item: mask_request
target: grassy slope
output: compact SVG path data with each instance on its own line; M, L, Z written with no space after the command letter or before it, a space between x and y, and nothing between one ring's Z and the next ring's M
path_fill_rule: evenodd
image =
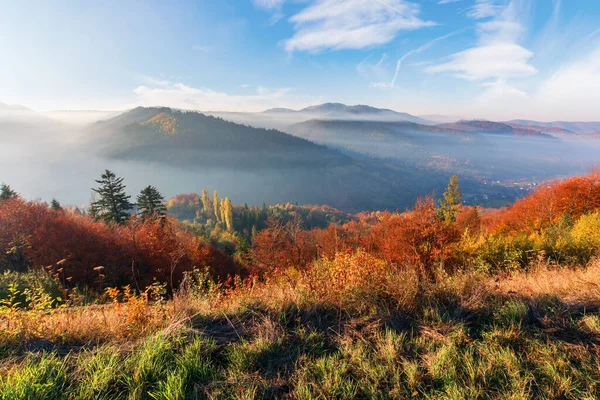
M26 312L3 316L0 399L27 398L306 398L590 398L598 398L600 321L597 306L600 300L600 264L594 263L584 270L552 269L542 265L533 273L520 273L500 280L470 273L438 278L438 284L419 284L409 272L396 271L371 288L348 283L342 287L324 277L307 280L293 270L262 284L246 285L228 293L197 285L179 293L174 300L149 306L143 299L133 298L124 303Z

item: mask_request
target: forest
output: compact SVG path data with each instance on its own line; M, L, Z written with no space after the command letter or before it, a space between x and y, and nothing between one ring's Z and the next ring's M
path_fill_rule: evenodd
M0 190L0 398L344 398L596 398L600 379L596 355L600 331L599 301L600 199L600 172L549 182L510 206L498 210L462 205L459 178L453 175L442 197L422 197L408 210L348 214L327 206L271 205L256 206L236 205L215 191L181 195L166 201L155 186L144 187L133 203L122 178L107 169L96 182L95 195L88 209L64 207L54 198L50 203L26 200L4 183Z

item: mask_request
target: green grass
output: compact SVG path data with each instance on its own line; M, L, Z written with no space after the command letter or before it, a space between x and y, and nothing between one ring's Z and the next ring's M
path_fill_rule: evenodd
M155 333L141 341L121 344L108 343L89 350L68 353L50 352L26 353L3 361L4 367L0 383L0 399L186 399L209 398L238 399L263 398L334 399L396 399L419 398L444 399L594 399L600 396L600 367L597 353L599 314L561 307L548 300L531 301L514 298L497 298L492 309L469 310L457 304L452 307L449 303L429 304L410 317L396 313L386 314L382 310L361 315L343 313L335 318L328 318L333 311L322 306L303 309L284 307L278 312L255 305L228 317L239 334L229 335L210 327L219 322L216 316L205 315L189 322L174 332Z

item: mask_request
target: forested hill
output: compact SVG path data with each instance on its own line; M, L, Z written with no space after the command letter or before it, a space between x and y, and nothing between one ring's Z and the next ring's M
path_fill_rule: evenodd
M297 137L275 130L262 129L234 123L196 112L187 112L164 108L145 108L139 107L111 119L94 124L89 131L89 143L99 155L110 158L159 162L186 167L195 165L240 167L256 169L265 168L291 168L302 167L311 168L343 166L353 162L350 158L338 152Z
M220 175L219 187L223 187L236 198L244 197L235 191L244 189L260 193L261 202L297 202L301 204L326 204L347 211L406 208L419 196L442 190L450 175L429 170L353 157L311 141L278 131L251 127L195 112L187 112L164 108L144 108L140 107L88 127L86 149L106 160L133 161L138 169L158 165L178 168L176 174L189 177L190 186L212 174ZM191 176L193 172L204 176Z

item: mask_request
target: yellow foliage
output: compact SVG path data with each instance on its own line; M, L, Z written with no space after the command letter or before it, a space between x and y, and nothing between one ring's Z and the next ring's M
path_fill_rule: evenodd
M162 132L169 135L175 135L177 132L178 123L176 118L166 113L163 112L156 115L149 120L142 123L141 125L145 126L150 125Z
M576 222L571 232L574 243L578 246L584 246L595 251L600 249L600 212L597 211L593 213L582 215Z

